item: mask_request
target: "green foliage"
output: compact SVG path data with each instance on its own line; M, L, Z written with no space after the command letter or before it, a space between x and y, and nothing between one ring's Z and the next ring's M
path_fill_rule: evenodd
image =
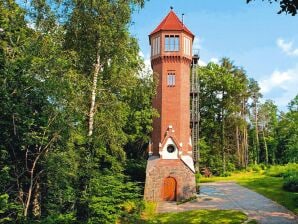
M129 159L126 161L125 172L126 175L130 176L133 181L141 182L145 182L146 174L146 170L147 160L144 159L144 158L141 158L137 159Z
M263 164L250 164L247 169L249 171L260 172L266 169L266 166Z
M289 173L294 172L298 170L298 164L296 163L290 163L286 165L278 165L272 166L268 169L266 171L266 175L274 177L281 177L288 174L286 173Z
M0 223L13 223L13 221L15 221L20 220L21 214L21 206L15 203L9 201L9 195L7 194L0 194Z
M139 210L133 208L129 211L125 210L125 206L127 206L127 201L140 199L141 195L140 188L134 183L130 182L120 175L115 174L113 175L99 175L94 178L90 179L90 187L87 191L84 199L82 200L87 200L89 205L88 207L88 211L90 218L88 219L88 223L113 223L122 216L125 215L128 219L128 213L135 213Z
M280 115L280 119L277 128L277 138L278 142L277 147L278 149L277 154L278 160L280 163L297 162L298 160L298 132L297 134L298 126L298 94L289 104L288 106L289 110L287 113L283 113Z
M289 172L284 175L284 179L283 188L288 191L294 192L298 192L298 172L297 170L295 171Z
M122 174L125 167L126 153L140 155L144 152L144 143L148 141L148 135L152 128L151 123L155 113L151 106L151 99L154 94L155 85L148 75L141 78L138 75L142 67L137 41L128 33L128 25L131 20L131 14L135 6L143 5L143 0L119 1L110 1L100 0L90 5L88 1L41 1L30 1L21 8L12 0L0 1L0 139L0 176L1 180L0 195L8 191L10 196L7 202L3 199L3 207L11 208L11 218L15 219L17 215L9 203L13 200L20 207L28 222L61 223L86 222L110 223L123 216L127 220L135 220L142 206L138 203L141 189ZM98 80L94 125L94 132L91 138L86 135L90 94L90 85L98 51L100 56L101 64ZM122 204L127 200L131 200L136 204L135 208L127 211ZM3 210L1 217L6 218L7 210Z
M75 215L74 213L70 213L68 214L62 214L48 215L44 220L43 218L41 222L44 224L69 224L74 223L76 219L75 220Z
M141 217L142 215L142 220L148 220L154 217L155 217L156 214L157 204L156 202L145 201L144 204L144 210L142 212Z
M66 222L74 218L73 209L75 205L76 199L76 193L75 184L77 181L77 173L78 171L76 153L71 150L67 151L62 151L52 154L47 157L46 164L46 196L44 199L44 205L46 209L46 214L51 216L46 220L50 223L58 222L63 223L65 218Z
M144 209L145 206L144 201L139 200L137 201L127 201L123 203L122 209L123 213L119 221L121 223L138 223L141 218L141 214Z
M238 149L235 142L239 141L239 136L245 133L243 131L247 125L247 123L244 117L246 112L242 105L245 105L248 97L248 80L244 70L233 65L233 64L228 58L223 58L220 65L212 63L210 63L205 67L200 67L198 73L199 73L200 91L200 143L199 141L201 158L200 164L204 167L205 166L210 167L213 173L218 175L225 172L234 170L236 159L234 155ZM237 165L244 166L244 160L241 160L239 155L239 162ZM236 128L240 135L236 137Z
M221 174L220 173L220 177L226 177L231 176L231 172L225 172Z

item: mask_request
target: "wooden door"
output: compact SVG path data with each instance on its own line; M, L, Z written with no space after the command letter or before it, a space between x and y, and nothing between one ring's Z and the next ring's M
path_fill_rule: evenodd
M176 199L176 180L172 177L167 177L166 179L165 177L164 184L164 188L163 193L164 191L164 195L163 199L167 201L175 201Z

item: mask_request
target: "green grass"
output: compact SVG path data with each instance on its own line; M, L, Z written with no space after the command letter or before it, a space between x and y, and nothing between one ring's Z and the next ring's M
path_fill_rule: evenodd
M228 177L217 177L205 178L203 177L199 179L201 183L205 182L224 181L234 181L241 185L259 193L284 206L298 215L298 192L290 192L286 191L282 188L283 182L283 177L278 177L266 176L264 171L259 172L237 172Z
M279 177L271 177L265 176L265 177L258 179L257 179L250 181L245 181L239 182L239 184L257 192L263 195L284 206L295 213L298 214L298 193L296 192L290 192L286 191L282 188L283 182L283 178Z
M174 213L166 213L157 215L153 218L144 222L149 224L158 223L181 224L190 224L194 223L199 224L199 223L204 224L238 224L242 223L248 219L248 217L243 213L239 211L229 210L195 210L191 211L182 212Z

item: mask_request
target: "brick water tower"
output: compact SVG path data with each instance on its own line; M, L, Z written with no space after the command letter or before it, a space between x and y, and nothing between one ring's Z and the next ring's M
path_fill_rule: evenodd
M160 201L164 200L179 201L186 199L192 196L196 193L195 174L194 164L192 154L192 148L190 122L190 75L192 59L192 45L194 36L180 20L172 9L169 13L149 36L151 48L151 64L153 71L158 79L157 94L153 102L153 107L157 109L160 115L159 118L154 119L152 137L149 146L149 156L146 171L146 178L144 198L150 201Z

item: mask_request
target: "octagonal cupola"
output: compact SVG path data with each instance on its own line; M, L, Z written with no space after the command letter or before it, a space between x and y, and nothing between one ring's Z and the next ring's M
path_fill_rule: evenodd
M149 38L150 43L151 47L151 59L165 55L178 55L185 56L191 58L192 50L192 43L194 38L194 34L184 25L172 9L168 14L156 28L150 33Z

